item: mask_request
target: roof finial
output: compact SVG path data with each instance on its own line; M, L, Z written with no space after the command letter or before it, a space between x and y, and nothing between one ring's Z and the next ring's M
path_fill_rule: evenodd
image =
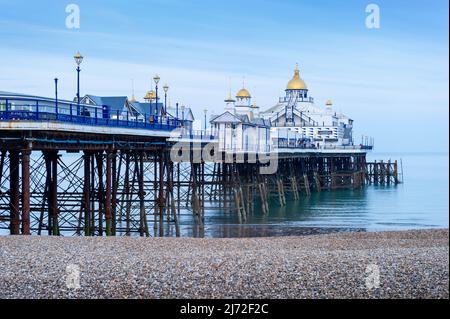
M135 79L131 79L132 85L132 95L131 102L133 103L137 102L137 100L135 96L134 80Z
M229 77L229 94L226 100L224 101L227 103L235 102L235 101L232 96L231 83L231 77Z

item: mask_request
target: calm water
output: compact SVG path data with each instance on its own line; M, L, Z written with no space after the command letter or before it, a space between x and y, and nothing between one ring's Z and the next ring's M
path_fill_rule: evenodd
M235 212L226 212L215 210L207 210L206 215L204 234L199 233L192 221L192 217L187 214L183 214L181 220L182 236L229 237L241 237L297 235L315 233L327 233L337 231L367 231L400 230L427 228L439 228L448 227L449 223L449 154L369 154L368 159L402 159L404 176L404 183L396 186L370 186L362 190L344 190L329 192L314 193L309 198L302 196L300 202L288 201L287 206L282 208L275 202L271 203L270 212L266 217L259 210L258 202L255 207L255 211L244 224L240 224Z
M259 202L255 203L255 210L244 224L239 222L236 212L224 211L216 209L207 209L205 213L205 227L202 233L198 228L190 211L185 211L180 214L180 227L182 236L199 237L246 237L298 235L350 231L368 231L401 230L427 228L448 228L449 222L449 154L379 154L373 153L368 156L369 160L403 159L404 183L396 186L370 186L360 190L339 190L331 192L312 193L311 197L301 196L300 201L293 201L288 197L287 207L281 208L275 199L271 204L269 215L263 215L259 209ZM165 224L165 236L175 236L175 226ZM0 235L8 234L6 230L0 231Z

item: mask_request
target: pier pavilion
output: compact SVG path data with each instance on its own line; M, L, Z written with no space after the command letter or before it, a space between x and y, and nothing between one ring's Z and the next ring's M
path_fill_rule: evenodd
M331 100L327 101L325 107L320 107L314 104L314 98L310 96L309 90L305 82L300 75L300 71L297 64L292 78L287 84L285 91L285 96L280 98L276 105L261 113L261 117L271 122L271 135L273 143L277 146L279 140L285 140L289 134L292 136L298 136L307 139L318 148L331 148L343 146L353 146L354 142L352 134L353 126L353 120L343 114L337 113L333 108L333 104Z

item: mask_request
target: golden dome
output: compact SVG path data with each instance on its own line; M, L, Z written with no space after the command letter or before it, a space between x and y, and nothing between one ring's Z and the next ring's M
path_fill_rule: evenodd
M251 98L251 96L248 90L244 88L243 88L237 92L236 97L239 98Z
M326 102L326 106L332 106L333 105L332 100L328 99Z
M156 98L156 94L155 91L151 90L152 91L147 92L146 96L143 98L146 100L152 100Z
M295 70L293 78L288 82L287 86L287 90L307 90L307 87L304 81L301 79L299 70L297 65Z

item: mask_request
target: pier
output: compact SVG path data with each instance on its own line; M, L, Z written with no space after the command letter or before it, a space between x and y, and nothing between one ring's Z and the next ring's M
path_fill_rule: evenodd
M96 236L180 236L179 218L181 210L191 212L200 235L204 229L205 208L211 206L236 214L243 224L252 211L257 210L270 214L269 202L275 202L284 207L288 201L299 201L315 192L363 188L366 184L387 185L400 183L398 162L366 162L366 154L373 146L368 144L352 145L351 140L352 119L330 113L328 104L326 113L320 115L343 121L338 128L325 123L321 126L309 116L291 110L292 122L285 121L285 126L301 125L301 129L284 135L280 123L281 115L277 112L275 117L259 118L254 114L258 107L250 104L250 93L243 88L237 95L239 104L235 108L233 98L228 97L226 112L212 119L210 129L194 132L184 113L180 118L177 108L175 117L162 108L151 114L139 112L138 103L127 101L124 110L92 103L101 98L87 96L79 102L5 93L0 94L0 228L13 235ZM297 69L288 89L291 105L293 95L306 90L296 88L299 77ZM150 97L149 108L153 110Z

